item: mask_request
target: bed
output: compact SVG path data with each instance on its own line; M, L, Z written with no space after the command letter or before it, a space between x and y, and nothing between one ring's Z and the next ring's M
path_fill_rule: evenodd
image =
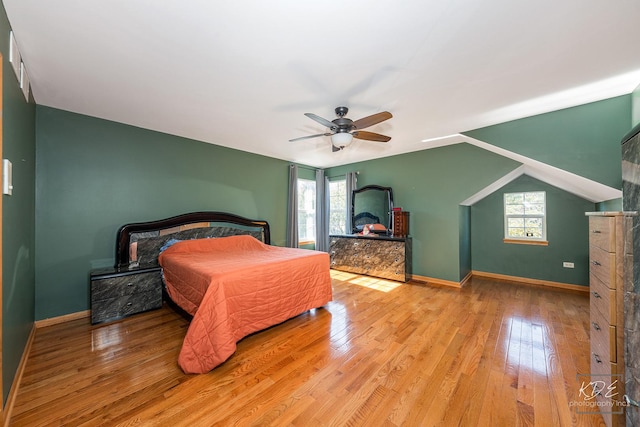
M166 293L172 302L189 315L191 319L177 362L185 373L207 373L226 360L236 351L236 343L248 335L283 322L308 310L326 305L332 298L331 280L329 270L329 254L322 252L302 249L271 246L269 224L264 221L252 220L231 214L218 212L198 212L146 223L127 224L119 230L116 256L120 267L143 268L158 266L164 282Z

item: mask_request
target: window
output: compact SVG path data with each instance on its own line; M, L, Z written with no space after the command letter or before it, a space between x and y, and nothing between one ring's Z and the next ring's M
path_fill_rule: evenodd
M546 241L546 196L545 192L522 192L518 193L504 193L505 240L510 240L540 242Z
M315 181L304 179L298 179L298 236L299 244L307 244L315 242L315 233L316 229L315 224L316 187Z
M330 181L329 186L329 234L346 234L346 226L347 212L348 212L346 204L346 179L342 179L340 180Z

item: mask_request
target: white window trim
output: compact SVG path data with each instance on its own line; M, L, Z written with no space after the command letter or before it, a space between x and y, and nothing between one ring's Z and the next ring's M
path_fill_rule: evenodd
M344 196L345 200L345 208L341 211L344 216L344 224L345 228L339 234L350 234L346 229L348 221L347 216L349 212L349 207L346 202L348 198L346 194L346 176L340 178L331 180L329 186L329 193L331 197L331 192L330 188L332 183L344 183L345 187L345 192ZM329 215L331 219L333 212L338 212L338 210L331 208L331 202L332 200L330 196L329 209ZM331 224L329 224L329 229L331 229Z
M301 237L299 232L298 242L298 246L302 246L315 244L316 240L315 231L315 226L314 229L314 234L313 238L305 237ZM298 177L297 182L298 186L300 181L304 181L313 184L314 188L314 195L317 190L315 187L316 181L311 179L303 178ZM300 221L300 210L298 206L298 221ZM314 216L318 214L314 206ZM314 225L316 220L318 218L314 219ZM314 204L315 202L315 195L314 197ZM297 226L299 227L299 223ZM300 197L300 195L297 196Z
M541 245L548 245L547 234L547 226L546 222L547 214L547 210L546 191L523 191L519 192L504 193L503 198L504 233L504 237L503 241L507 243ZM506 212L506 196L509 194L526 194L529 193L542 193L544 196L544 214L530 215L525 214L521 215L508 215ZM542 237L529 237L525 236L519 237L513 237L509 236L508 223L509 218L534 218L542 218Z

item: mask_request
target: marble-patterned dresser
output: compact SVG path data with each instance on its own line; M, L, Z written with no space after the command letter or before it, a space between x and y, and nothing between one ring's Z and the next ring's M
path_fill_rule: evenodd
M640 217L636 215L633 219L633 253L629 255L628 265L624 288L624 314L625 366L625 392L630 405L625 408L627 426L640 426L640 408L637 403L640 399ZM622 141L622 170L623 192L623 210L640 212L640 125L637 125Z
M410 281L412 273L412 254L410 237L394 237L382 235L376 236L350 235L330 235L330 257L332 269L404 282Z

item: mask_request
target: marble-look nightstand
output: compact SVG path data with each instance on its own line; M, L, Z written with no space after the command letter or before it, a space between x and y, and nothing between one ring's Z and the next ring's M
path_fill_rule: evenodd
M162 290L163 286L161 276L160 267L155 266L143 268L115 268L92 270L90 274L91 292L91 320L92 324L100 323L120 319L135 314L162 307L163 294Z

